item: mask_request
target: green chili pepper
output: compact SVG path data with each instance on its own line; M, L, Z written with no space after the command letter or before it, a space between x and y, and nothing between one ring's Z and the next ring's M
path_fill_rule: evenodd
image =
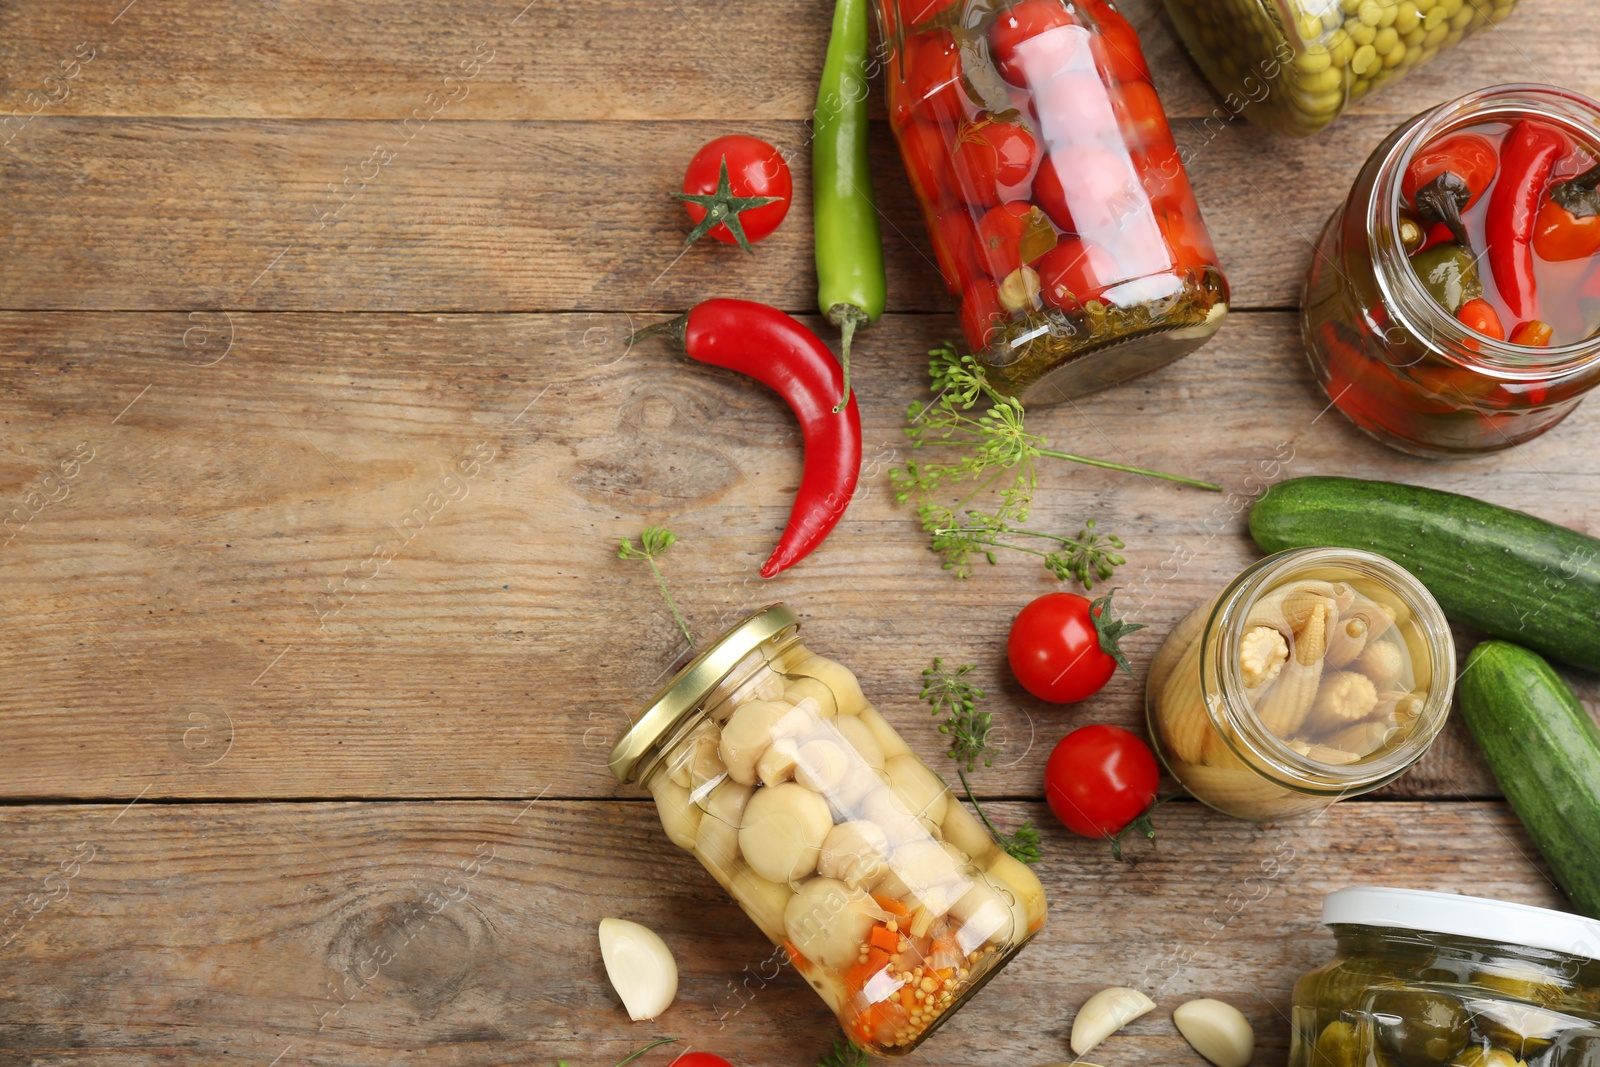
M839 412L850 399L849 351L853 333L881 317L886 303L886 279L868 156L868 101L869 0L836 0L832 31L814 113L812 160L816 258L820 311L841 330L841 358L844 376L843 394L834 411Z
M1409 262L1432 297L1453 316L1467 301L1481 297L1484 291L1473 256L1462 246L1451 242L1431 246L1411 257Z

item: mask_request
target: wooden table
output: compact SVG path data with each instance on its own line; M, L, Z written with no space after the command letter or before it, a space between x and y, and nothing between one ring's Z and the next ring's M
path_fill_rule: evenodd
M768 970L769 948L694 861L667 843L650 805L606 773L609 743L683 648L646 572L614 558L618 537L668 522L683 538L663 564L697 635L780 598L801 613L810 646L847 662L912 746L937 767L943 748L916 690L932 656L977 664L1006 748L975 780L1001 820L1039 825L1053 918L1036 942L918 1056L925 1064L1063 1061L1074 1007L1101 985L1138 983L1161 1005L1095 1054L1105 1064L1199 1063L1169 1023L1171 1008L1197 994L1237 1003L1258 1028L1261 1064L1283 1062L1291 984L1333 947L1317 918L1323 893L1357 882L1451 890L1553 906L1564 904L1458 724L1399 785L1311 820L1257 827L1178 802L1161 812L1161 847L1127 868L1060 828L1039 800L1045 755L1069 726L1143 722L1140 681L1122 676L1086 707L1048 708L1022 694L1003 667L1003 637L1018 606L1054 585L1044 570L1013 558L961 582L941 570L886 477L905 452L902 412L924 390L924 350L956 331L885 127L875 133L894 311L861 339L856 366L868 451L861 491L823 551L773 583L754 576L785 520L799 471L798 433L776 397L651 345L625 350L628 332L714 294L814 311L805 135L831 5L819 0L448 3L184 5L167 0L38 0L0 5L1 219L0 535L0 792L0 1063L612 1064L650 1038L670 1035L743 1064L812 1064L839 1032L800 979ZM1306 143L1205 120L1214 106L1150 0L1129 0L1235 291L1235 311L1216 341L1176 367L1036 420L1062 447L1220 480L1225 498L1089 469L1048 469L1038 499L1041 524L1068 531L1090 516L1128 541L1121 600L1147 627L1128 643L1140 672L1170 624L1254 558L1242 516L1275 458L1288 474L1351 472L1463 490L1593 532L1600 496L1600 404L1515 452L1447 465L1412 460L1365 440L1312 391L1293 309L1311 239L1379 138L1415 110L1494 81L1548 81L1600 94L1586 0L1537 0ZM683 211L667 194L700 142L740 130L792 149L798 196L787 224L752 257L708 243L679 256ZM642 920L669 939L683 971L677 1004L655 1024L629 1024L604 978L593 930L607 914Z

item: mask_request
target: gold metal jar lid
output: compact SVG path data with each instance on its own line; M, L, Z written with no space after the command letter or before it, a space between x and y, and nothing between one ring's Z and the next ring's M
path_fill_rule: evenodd
M687 664L651 701L619 738L611 753L609 767L620 783L631 780L638 765L651 754L663 737L670 735L713 689L723 681L748 654L769 639L799 625L798 617L783 604L774 604L745 618Z

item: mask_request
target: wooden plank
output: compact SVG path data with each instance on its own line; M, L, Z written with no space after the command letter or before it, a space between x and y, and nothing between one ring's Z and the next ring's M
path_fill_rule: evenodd
M180 116L199 118L405 118L436 92L450 99L443 115L453 118L574 121L679 119L764 121L808 118L828 32L830 6L799 0L730 5L709 0L601 0L581 6L432 0L406 5L337 5L326 0L284 0L243 9L212 5L200 10L174 0L116 0L91 4L49 0L0 9L0 111L59 115ZM1572 28L1586 25L1590 13L1583 0L1525 0L1521 10L1495 31L1479 35L1408 78L1404 89L1361 101L1351 113L1405 115L1484 85L1526 81L1549 82L1600 95L1600 72L1585 51L1571 47ZM1207 116L1216 104L1178 45L1155 0L1130 0L1120 5L1140 35L1170 114L1182 117ZM58 64L91 55L68 80Z
M711 295L746 297L800 312L815 307L806 129L802 123L430 123L398 136L390 123L39 118L0 159L11 225L0 233L0 307L15 309L264 310L681 310ZM1312 142L1283 142L1251 127L1183 124L1178 137L1190 151L1192 178L1240 308L1295 307L1312 245L1372 148L1394 124L1389 117L1343 122ZM796 198L787 223L752 256L709 242L680 255L687 216L670 195L694 151L709 137L741 129L786 147L794 162ZM875 129L875 164L894 311L951 310L887 128Z
M745 1063L810 1066L840 1032L799 976L768 964L772 950L691 857L669 845L648 803L514 803L330 804L14 807L1 811L6 914L0 1044L6 1064L213 1062L375 1065L426 1047L429 1063L614 1063L649 1039L667 1035ZM1009 823L1031 817L1042 829L1050 920L1035 942L928 1043L922 1059L951 1065L1064 1061L1074 1008L1105 984L1141 985L1160 1006L1103 1046L1111 1063L1202 1065L1170 1025L1170 1010L1193 996L1215 996L1240 1006L1257 1030L1259 1062L1283 1062L1292 982L1331 957L1332 940L1318 922L1324 894L1355 883L1455 891L1562 908L1518 823L1498 804L1348 803L1321 819L1255 827L1183 802L1161 812L1163 844L1132 869L1112 862L1099 843L1070 837L1040 805L995 805L994 816ZM629 1024L605 979L593 930L609 914L655 928L674 950L681 974L676 1004L654 1024Z
M1083 709L1046 708L1011 684L1001 650L1014 611L1056 583L1020 555L962 581L940 570L907 508L893 504L887 472L904 458L903 410L923 392L922 352L955 329L948 316L891 316L862 336L856 368L866 440L865 476L852 509L818 554L772 583L755 576L785 522L800 470L799 435L778 399L730 374L693 365L656 342L627 351L622 340L650 316L0 313L0 504L8 517L0 574L9 623L0 638L0 732L7 738L3 792L14 797L220 797L612 795L603 758L612 738L683 648L645 570L614 559L617 538L666 522L684 538L664 564L695 633L707 639L744 613L781 598L801 611L812 648L844 660L921 753L937 762L940 738L917 696L918 672L936 655L977 664L1008 749L978 786L994 795L1037 796L1048 746L1071 726L1098 719L1143 728L1142 679L1121 676ZM1036 411L1029 424L1072 451L1216 479L1226 497L1086 468L1041 468L1036 525L1071 533L1090 517L1128 541L1119 602L1147 626L1127 643L1140 672L1171 625L1258 556L1243 531L1247 504L1271 477L1331 471L1420 482L1509 504L1593 532L1600 480L1571 450L1600 427L1600 407L1588 404L1547 437L1499 457L1422 465L1365 439L1313 394L1289 314L1237 315L1206 350L1156 375L1062 409ZM1426 797L1487 796L1494 786L1459 736L1400 785ZM451 464L477 456L472 478L450 477Z

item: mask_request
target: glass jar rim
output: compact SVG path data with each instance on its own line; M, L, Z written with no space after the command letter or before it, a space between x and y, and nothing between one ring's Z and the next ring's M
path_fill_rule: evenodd
M1463 126L1533 116L1557 126L1600 157L1600 103L1576 91L1538 83L1508 83L1479 89L1420 113L1391 145L1379 165L1378 177L1366 209L1366 228L1375 277L1390 315L1414 337L1463 369L1511 381L1541 380L1555 374L1576 374L1600 364L1600 334L1552 348L1533 349L1480 335L1440 308L1414 271L1406 267L1407 255L1399 240L1400 182L1415 153L1441 136ZM1539 353L1537 361L1527 357L1530 351Z
M1322 922L1330 927L1355 926L1467 938L1600 961L1600 921L1541 907L1461 894L1372 886L1353 886L1330 893L1324 900Z
M651 765L663 739L667 738L694 712L703 699L724 681L752 651L768 640L799 629L799 619L785 604L777 603L757 611L744 618L686 664L651 699L620 736L609 755L608 767L620 783L643 776L639 768Z
M1312 547L1285 550L1262 559L1236 577L1218 598L1202 635L1201 682L1205 708L1216 732L1243 763L1278 786L1305 795L1340 797L1374 788L1396 778L1424 752L1445 724L1452 698L1455 673L1455 651L1447 620L1432 594L1410 572L1385 556L1359 549ZM1430 657L1427 699L1404 743L1378 759L1343 765L1324 764L1300 753L1266 727L1252 711L1241 676L1240 649L1248 612L1260 596L1297 573L1334 566L1363 570L1401 598L1428 642ZM1221 693L1211 693L1206 665L1210 660L1208 645L1215 639L1220 643L1217 660Z

